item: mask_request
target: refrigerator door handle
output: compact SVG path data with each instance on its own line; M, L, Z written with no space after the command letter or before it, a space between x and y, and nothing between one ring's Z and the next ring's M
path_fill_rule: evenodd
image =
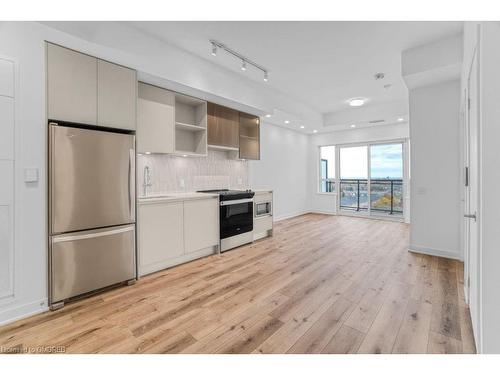
M135 165L135 150L130 148L129 153L129 177L128 175L129 181L129 207L130 217L132 222L135 221Z
M53 237L52 243L58 243L71 241L75 241L89 239L101 237L108 236L129 232L134 230L134 226L127 226L129 227L120 228L107 231L99 232L84 234L71 235L65 236L61 236Z

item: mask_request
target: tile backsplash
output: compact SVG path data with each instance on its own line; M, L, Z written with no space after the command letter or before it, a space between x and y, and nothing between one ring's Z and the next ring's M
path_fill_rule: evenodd
M209 150L207 157L185 157L162 154L138 155L137 160L137 182L139 195L143 195L143 185L144 167L149 166L151 174L151 178L152 186L148 188L148 194L156 194L178 192L190 192L200 190L204 190L221 188L234 189L248 189L248 162L240 160L230 159L225 152Z

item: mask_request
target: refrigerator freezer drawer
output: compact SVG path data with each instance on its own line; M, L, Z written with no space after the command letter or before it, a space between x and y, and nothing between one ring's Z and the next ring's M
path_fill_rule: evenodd
M51 304L108 286L136 278L135 251L135 225L128 225L95 230L64 234L51 237Z

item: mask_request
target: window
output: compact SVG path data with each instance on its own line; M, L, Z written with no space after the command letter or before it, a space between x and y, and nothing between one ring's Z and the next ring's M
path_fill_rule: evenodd
M335 184L335 146L321 146L320 149L320 170L319 193L332 193L336 191Z
M339 146L339 178L338 182L339 206L341 210L361 212L373 215L403 215L403 154L404 150L403 143L395 142L386 144L368 144L352 146Z

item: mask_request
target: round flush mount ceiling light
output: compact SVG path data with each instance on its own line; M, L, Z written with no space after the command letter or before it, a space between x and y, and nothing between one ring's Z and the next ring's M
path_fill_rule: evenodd
M318 132L315 128L313 131L313 133L317 133Z
M303 125L301 125L300 128L303 129L306 127Z
M285 120L284 122L285 124L289 124L291 122L289 120Z
M271 114L266 114L265 116L266 118L270 118L271 116Z
M354 98L349 100L349 105L354 107L358 107L364 105L366 101L366 99L362 98Z
M396 120L399 122L405 121L404 120L404 118L401 117Z
M351 124L350 126L351 128L355 128L357 126L355 124Z

